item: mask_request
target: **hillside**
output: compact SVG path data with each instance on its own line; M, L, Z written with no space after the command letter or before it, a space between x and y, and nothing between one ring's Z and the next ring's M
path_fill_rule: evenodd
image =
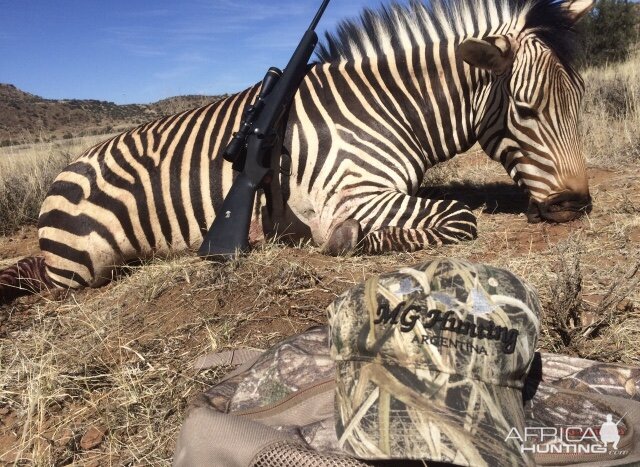
M79 136L109 133L201 105L219 99L220 96L208 96L192 95L167 98L151 104L138 104L118 105L111 102L95 100L58 100L46 99L21 90L10 84L0 84L0 146L51 140Z

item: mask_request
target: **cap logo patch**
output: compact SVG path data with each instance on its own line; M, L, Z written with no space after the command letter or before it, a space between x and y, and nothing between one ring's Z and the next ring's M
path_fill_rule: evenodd
M436 309L428 309L417 304L411 304L407 306L406 302L401 302L392 310L388 303L382 303L378 307L374 324L399 326L400 331L404 333L412 332L419 320L424 328L439 331L451 332L476 339L501 342L502 351L506 354L512 354L515 350L519 333L517 329L497 325L491 320L477 317L473 320L464 320L459 318L454 311L443 311Z

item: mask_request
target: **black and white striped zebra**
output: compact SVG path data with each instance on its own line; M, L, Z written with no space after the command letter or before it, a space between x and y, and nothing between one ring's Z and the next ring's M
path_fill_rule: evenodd
M433 0L364 11L359 20L344 22L335 34L328 35L290 110L282 154L274 158L274 180L255 205L250 232L251 243L274 234L311 239L334 255L357 248L367 253L398 250L413 251L431 244L449 243L476 237L476 221L470 210L459 202L415 197L427 169L479 143L491 158L500 161L515 181L530 194L529 220L569 221L591 207L585 164L578 137L577 119L584 84L570 65L572 27L592 6L594 0ZM257 86L222 101L143 125L89 149L58 176L43 204L39 221L39 238L45 261L23 260L47 270L37 276L58 287L97 286L110 279L113 268L135 258L197 248L232 182L233 170L219 155L238 124L245 104L255 99ZM0 296L11 296L13 288L27 284L15 276L19 266L0 275Z

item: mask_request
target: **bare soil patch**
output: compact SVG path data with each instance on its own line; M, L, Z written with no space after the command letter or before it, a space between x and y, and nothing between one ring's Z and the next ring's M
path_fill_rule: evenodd
M39 252L37 229L35 226L24 226L12 236L4 237L0 237L0 268L4 267L18 259L27 256L37 255Z

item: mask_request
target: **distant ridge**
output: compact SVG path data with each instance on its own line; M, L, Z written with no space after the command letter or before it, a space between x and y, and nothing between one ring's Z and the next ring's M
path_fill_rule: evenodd
M13 85L0 83L0 146L4 146L96 134L106 134L126 129L145 122L193 108L218 100L224 96L210 96L192 95L172 97L149 104L136 104L118 105L108 101L67 99L61 100L45 99L19 89Z

